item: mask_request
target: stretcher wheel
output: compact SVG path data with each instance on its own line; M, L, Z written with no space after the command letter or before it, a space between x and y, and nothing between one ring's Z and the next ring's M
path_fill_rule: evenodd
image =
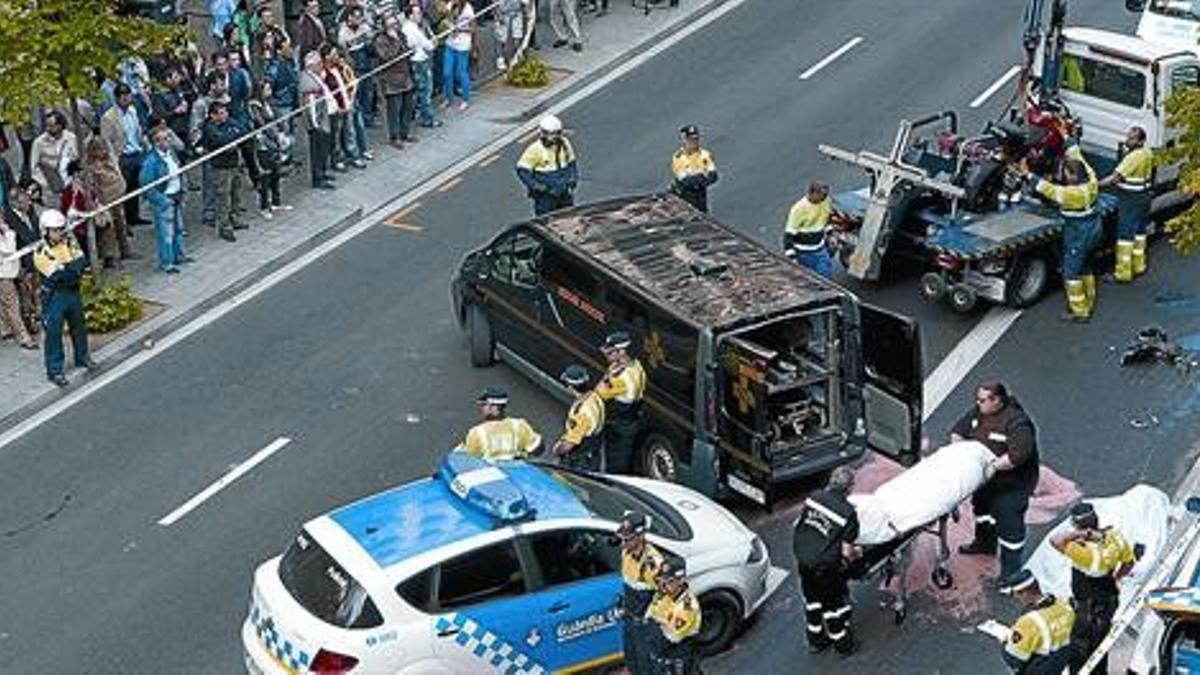
M953 578L950 572L943 567L938 566L934 568L931 574L931 580L935 587L942 590L949 589L953 584Z
M895 625L899 626L899 625L903 624L907 617L907 606L899 606L894 609L893 620Z
M928 272L921 277L920 286L920 291L923 298L930 301L936 301L941 299L946 294L948 286L946 279L942 274L935 272Z
M947 297L949 304L956 312L964 314L970 312L976 307L978 300L978 295L974 288L964 283L958 283L950 288Z

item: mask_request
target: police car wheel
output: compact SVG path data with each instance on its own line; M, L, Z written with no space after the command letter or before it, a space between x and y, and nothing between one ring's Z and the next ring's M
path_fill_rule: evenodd
M678 470L679 464L678 455L671 440L662 434L651 433L646 439L642 446L643 474L650 478L666 482L678 482Z
M703 594L699 599L701 610L701 629L696 639L698 648L702 656L709 656L717 654L728 648L742 628L742 613L741 604L737 597L729 591L719 589Z
M468 306L468 317L470 352L470 364L475 367L486 367L494 364L494 351L495 347L492 326L486 312L476 305L472 304Z

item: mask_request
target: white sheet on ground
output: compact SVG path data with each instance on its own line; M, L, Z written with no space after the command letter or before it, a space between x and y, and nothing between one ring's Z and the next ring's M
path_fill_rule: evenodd
M1127 600L1127 596L1152 570L1154 561L1167 541L1173 508L1167 495L1159 489L1140 483L1118 496L1084 500L1093 505L1102 526L1115 528L1133 545L1142 544L1145 548L1144 554L1127 577L1120 584L1122 604ZM1053 535L1070 527L1068 519L1064 518L1044 537L1024 566L1034 572L1044 590L1061 598L1071 598L1070 584L1071 570L1068 560L1051 546L1050 540Z
M989 464L995 456L986 446L975 441L963 441L943 446L911 467L879 486L872 494L853 494L848 499L856 508L861 530L856 543L863 545L881 544L892 540L904 533L934 521L939 517L948 513L986 482L990 474Z

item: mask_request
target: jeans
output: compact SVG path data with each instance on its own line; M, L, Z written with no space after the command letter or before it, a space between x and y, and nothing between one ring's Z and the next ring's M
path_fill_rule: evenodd
M205 226L212 226L216 220L216 186L214 173L210 163L206 161L201 166L201 190L202 212L202 224Z
M409 140L409 121L411 116L413 92L411 90L397 94L390 94L385 96L388 131L389 141Z
M140 187L139 179L143 155L139 154L122 154L119 160L119 169L126 182L127 188L127 194L136 190ZM126 200L123 204L126 221L130 226L138 222L140 198L136 196Z
M373 76L368 76L360 79L358 83L355 100L354 107L361 111L363 120L366 125L374 125L374 102L375 82Z
M456 50L451 48L445 48L443 62L443 93L447 106L453 102L456 85L460 91L464 103L470 103L470 93L469 52Z
M826 246L819 249L810 251L797 250L794 255L794 260L802 266L816 273L825 278L831 278L833 270L832 259Z
M415 84L415 100L416 120L423 125L432 125L435 121L431 103L433 88L432 73L429 59L422 61L413 61L411 65Z
M183 248L183 233L180 203L169 197L165 197L167 204L151 203L151 208L155 232L155 237L158 265L160 269L165 270L178 264L184 255Z
M340 129L340 133L335 140L335 156L339 155L337 146L340 146L341 157L352 161L361 160L366 149L366 133L364 120L360 110L356 107L342 118L343 123Z
M45 339L44 350L44 360L47 376L51 378L63 374L65 357L62 345L62 329L64 321L70 326L75 365L80 367L84 366L89 357L86 330L81 296L78 288L72 289L58 289L44 295L42 301L42 317Z

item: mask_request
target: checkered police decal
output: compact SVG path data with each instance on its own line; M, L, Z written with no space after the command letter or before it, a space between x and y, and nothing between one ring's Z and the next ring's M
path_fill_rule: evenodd
M456 627L460 630L454 637L456 643L479 659L489 664L495 672L507 675L547 675L547 671L541 666L493 633L487 630L474 621L460 614L455 614L438 618L436 628L440 634Z
M251 622L257 634L269 653L279 664L293 673L299 673L307 670L310 662L311 656L287 640L280 637L275 627L273 619L266 617L261 617L258 607L254 607L251 612Z

